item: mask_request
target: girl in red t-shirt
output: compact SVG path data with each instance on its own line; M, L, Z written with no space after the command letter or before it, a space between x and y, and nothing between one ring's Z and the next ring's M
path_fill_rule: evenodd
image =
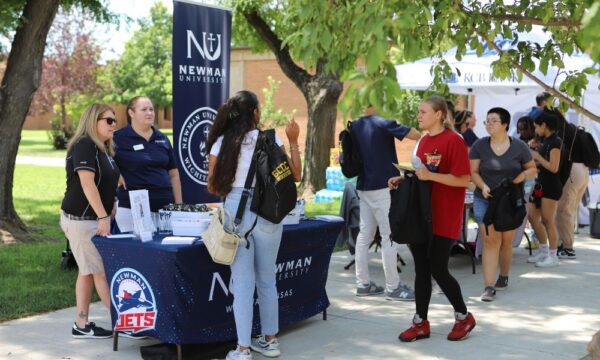
M448 271L448 262L451 248L460 235L465 193L465 189L470 179L470 169L467 148L464 141L459 135L444 124L448 111L445 99L433 96L424 101L419 105L418 121L420 128L429 132L420 141L416 154L423 164L416 172L418 179L430 182L433 240L429 243L409 246L414 259L416 276L415 281L416 313L411 327L399 335L400 341L411 341L430 337L430 329L427 315L432 289L431 276L435 279L454 308L456 321L452 331L448 334L447 339L453 341L464 339L475 326L476 322L472 314L467 311L458 282ZM389 178L389 186L395 189L402 177Z

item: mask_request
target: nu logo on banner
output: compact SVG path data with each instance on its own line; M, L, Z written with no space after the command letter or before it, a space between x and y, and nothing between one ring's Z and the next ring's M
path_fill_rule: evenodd
M221 54L221 34L216 34L216 39L213 33L209 33L207 38L207 32L202 32L202 38L203 46L201 47L196 38L194 34L191 30L187 30L187 57L188 59L192 58L192 42L202 57L203 58L208 60L213 61L219 58ZM217 43L216 48L213 47L215 40ZM207 40L209 44L207 49Z

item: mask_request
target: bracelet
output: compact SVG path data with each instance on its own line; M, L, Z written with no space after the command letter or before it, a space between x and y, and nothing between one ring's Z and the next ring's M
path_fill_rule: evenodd
M292 152L294 150L299 151L299 145L290 145L290 152Z
M107 215L103 217L99 217L96 219L100 220L105 219L110 217L110 215Z

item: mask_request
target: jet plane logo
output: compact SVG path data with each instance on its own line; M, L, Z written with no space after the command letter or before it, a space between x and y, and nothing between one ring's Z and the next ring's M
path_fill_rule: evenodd
M121 268L113 277L111 281L111 303L116 310L118 315L118 319L115 327L115 331L130 331L134 333L154 329L157 315L157 310L155 306L155 302L154 295L149 283L141 273L134 269L130 268Z

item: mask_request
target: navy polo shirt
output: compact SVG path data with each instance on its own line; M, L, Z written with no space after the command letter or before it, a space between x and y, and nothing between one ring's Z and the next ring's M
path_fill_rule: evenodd
M113 138L116 148L115 160L126 182L127 190L136 190L145 189L149 191L150 207L154 213L167 204L174 202L172 187L168 171L177 168L174 157L172 145L167 137L161 132L153 127L153 133L148 141L134 131L131 125L127 126L115 132ZM117 192L119 207L130 208L129 192L120 187Z
M364 116L353 122L351 127L352 133L358 144L359 152L363 161L363 169L357 180L357 190L375 190L386 188L388 179L399 174L398 170L392 164L398 162L394 141L395 138L401 140L409 133L410 128L403 125L399 124L394 120L385 119L375 115L370 116Z

